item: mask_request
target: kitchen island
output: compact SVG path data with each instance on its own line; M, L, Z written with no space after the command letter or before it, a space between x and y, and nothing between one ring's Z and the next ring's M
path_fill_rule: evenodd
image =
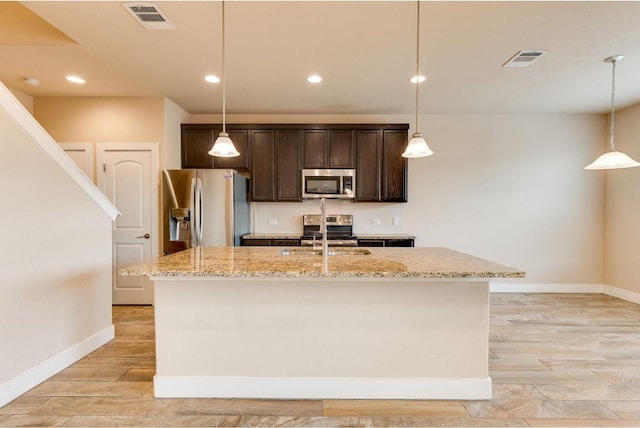
M493 278L521 278L523 271L444 248L370 248L336 249L324 265L322 256L308 249L268 247L214 247L191 249L121 271L121 275L147 275L153 280L156 330L156 374L154 378L154 395L160 397L346 398L411 399L487 399L491 397L491 380L488 374L488 343L489 281Z

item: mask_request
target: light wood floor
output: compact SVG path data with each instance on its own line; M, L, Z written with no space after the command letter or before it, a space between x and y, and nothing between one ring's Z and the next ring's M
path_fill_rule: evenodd
M575 426L640 427L640 305L597 294L493 294L491 298L490 365L494 398L489 401L432 401L312 400L302 401L203 399L154 399L152 395L152 377L154 373L154 344L153 307L113 307L113 316L116 329L116 339L4 407L0 409L0 426L63 426L68 427L147 426L435 426L482 427L525 426L546 427Z

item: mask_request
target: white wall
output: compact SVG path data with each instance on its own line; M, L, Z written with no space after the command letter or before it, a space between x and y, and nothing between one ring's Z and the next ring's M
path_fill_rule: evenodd
M418 236L417 246L444 246L518 267L527 272L527 278L517 282L538 283L602 283L603 195L603 176L582 169L600 152L605 129L604 117L593 115L503 115L475 116L427 116L420 122L426 124L424 132L435 155L409 161L409 202L406 209L406 230Z
M169 99L165 97L164 102L164 111L165 143L164 157L161 161L162 169L181 169L181 130L180 125L188 120L189 115L186 111Z
M81 186L93 186L78 169L75 173L85 181L80 184L38 144L21 124L15 120L14 112L17 102L2 91L0 99L0 182L2 241L0 248L0 344L0 407L113 337L111 314L111 218ZM49 147L62 151L49 139Z
M605 176L606 189L605 214L605 243L604 247L605 277L605 284L640 294L640 167L635 168L595 172ZM616 112L615 135L615 141L616 149L627 154L636 160L640 162L640 104ZM608 138L603 140L604 144L601 148L601 154L609 150Z

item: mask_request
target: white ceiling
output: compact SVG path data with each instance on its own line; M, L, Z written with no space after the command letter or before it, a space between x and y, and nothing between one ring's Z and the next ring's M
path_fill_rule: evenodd
M421 2L421 73L429 77L420 87L420 112L433 114L530 113L602 113L610 109L611 67L602 60L610 55L623 54L626 58L617 65L616 98L618 108L640 102L640 1L507 2L461 1ZM324 1L316 2L226 1L226 33L227 113L235 114L413 114L415 87L407 81L415 72L416 2L399 1ZM38 97L62 96L167 97L191 113L219 113L221 109L221 85L208 84L202 79L206 73L221 74L221 2L156 1L177 29L171 31L147 31L129 13L120 2L74 1L27 1L22 4L78 43L24 44L0 41L0 79L8 86ZM550 51L528 68L501 68L502 64L520 50L546 50ZM88 82L82 86L70 85L63 77L68 74L82 75ZM312 72L324 76L324 82L314 86L304 80ZM22 82L25 75L39 78L41 85L33 88Z

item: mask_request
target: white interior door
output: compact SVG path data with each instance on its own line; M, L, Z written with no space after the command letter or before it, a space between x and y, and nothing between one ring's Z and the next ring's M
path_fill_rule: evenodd
M65 152L82 170L91 180L91 181L95 183L94 170L94 166L95 156L93 143L89 142L61 142L59 144Z
M156 144L134 143L103 143L97 145L98 186L122 214L113 222L113 304L153 304L152 283L145 277L125 277L117 275L120 268L136 264L143 263L157 257L158 227L158 176L159 172L158 149Z

